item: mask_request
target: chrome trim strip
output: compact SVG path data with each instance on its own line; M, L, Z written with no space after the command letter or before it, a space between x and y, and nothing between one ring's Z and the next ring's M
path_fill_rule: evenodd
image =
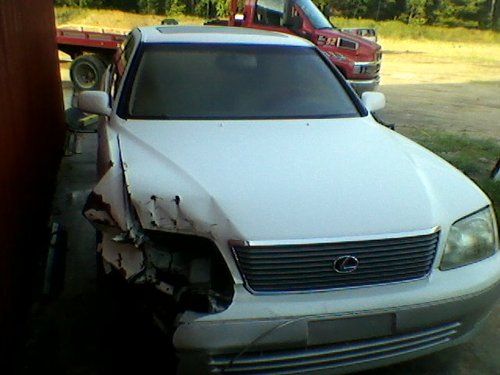
M386 282L374 284L365 285L347 286L339 287L335 287L316 289L299 290L293 291L280 290L272 291L257 291L252 288L249 284L246 278L240 270L240 272L243 276L244 284L245 288L252 294L257 296L262 295L304 294L308 293L329 292L345 290L353 290L363 288L369 288L383 286L389 286L397 284L401 284L420 281L424 280L428 278L432 270L432 267L429 272L425 275L419 278L405 280Z
M370 339L364 339L351 343L338 343L315 346L311 346L305 349L301 348L292 348L278 352L272 350L263 350L247 353L243 356L235 357L236 353L226 353L219 355L213 355L208 358L207 364L211 373L227 372L232 373L239 372L264 373L269 374L280 370L287 373L309 373L313 370L317 370L319 365L323 370L328 369L332 371L336 368L348 367L354 365L394 357L440 345L460 337L460 322L446 324L437 328L413 332L406 334L396 334L386 337L378 337Z
M257 246L272 246L303 245L309 245L333 243L364 241L402 238L411 237L433 234L441 230L440 226L436 226L430 229L396 233L392 233L363 236L356 236L325 238L301 239L279 240L250 240L246 241L230 240L229 243L230 247L237 246L248 246L252 247Z
M354 65L357 66L375 66L381 64L381 60L376 60L378 61L366 62L355 62Z

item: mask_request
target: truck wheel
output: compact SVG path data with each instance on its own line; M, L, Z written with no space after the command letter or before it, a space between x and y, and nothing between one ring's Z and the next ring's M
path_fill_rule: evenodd
M70 69L70 75L75 91L94 90L99 89L102 78L106 69L105 63L95 54L89 55L82 55L73 60Z

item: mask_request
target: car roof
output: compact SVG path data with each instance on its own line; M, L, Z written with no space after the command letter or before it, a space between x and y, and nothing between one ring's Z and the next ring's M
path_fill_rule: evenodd
M282 33L239 27L211 26L152 26L138 28L141 34L142 43L192 43L197 44L204 43L227 44L274 45L297 46L309 47L314 45L302 38Z

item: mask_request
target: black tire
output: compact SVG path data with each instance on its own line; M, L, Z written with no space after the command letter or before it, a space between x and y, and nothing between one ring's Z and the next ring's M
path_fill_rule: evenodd
M97 55L93 54L82 55L73 60L70 69L70 75L75 91L99 90L102 78L106 69L106 65L102 59Z

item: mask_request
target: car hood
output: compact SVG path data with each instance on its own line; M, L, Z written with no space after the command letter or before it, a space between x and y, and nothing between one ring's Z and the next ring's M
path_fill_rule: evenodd
M260 121L125 121L119 127L119 141L127 188L142 225L146 229L192 233L222 240L280 240L334 238L404 232L431 228L454 220L486 205L488 201L482 192L461 173L433 154L403 137L375 123L371 117L357 119Z

